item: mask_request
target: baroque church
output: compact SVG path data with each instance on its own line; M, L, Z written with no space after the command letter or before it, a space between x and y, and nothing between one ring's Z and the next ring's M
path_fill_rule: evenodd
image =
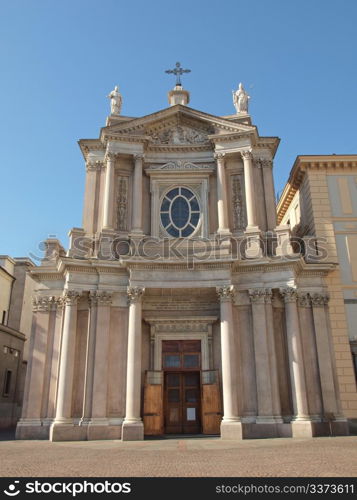
M85 161L86 179L82 228L72 228L67 252L56 239L46 239L46 254L40 265L29 270L36 284L33 302L33 319L22 416L17 426L17 439L84 440L109 439L140 440L149 435L188 434L220 435L224 439L279 437L307 437L348 434L348 425L342 409L332 338L326 278L333 268L328 258L318 259L316 248L292 238L289 223L278 225L272 166L280 138L260 135L248 112L249 97L242 85L233 93L234 115L216 116L189 107L190 94L181 85L179 62L173 72L178 77L174 89L168 92L169 107L140 118L121 116L122 97L117 87L109 95L112 110L97 139L83 139L78 142Z

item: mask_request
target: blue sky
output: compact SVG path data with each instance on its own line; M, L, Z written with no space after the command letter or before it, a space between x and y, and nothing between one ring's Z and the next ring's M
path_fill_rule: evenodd
M356 30L357 4L356 0L226 0L138 1L108 0L3 0L0 4L0 127L1 149L0 194L0 253L23 257L36 250L39 242L49 235L56 235L67 248L68 242L67 232L72 227L81 227L85 168L77 142L81 138L96 138L109 112L108 93L118 83L124 99L122 115L141 116L167 107L167 91L174 85L173 77L163 72L179 61L193 72L183 78L184 87L191 92L191 107L213 114L224 115L234 113L231 92L241 80L251 95L250 112L261 135L277 135L282 139L274 166L276 190L282 189L297 154L357 153L356 124L357 101Z

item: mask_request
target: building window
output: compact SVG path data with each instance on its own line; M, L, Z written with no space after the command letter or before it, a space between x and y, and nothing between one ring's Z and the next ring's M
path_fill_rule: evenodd
M5 374L3 391L3 395L4 397L8 397L10 393L11 385L12 371L10 370L5 370Z
M201 214L199 203L196 195L190 190L184 187L176 187L176 188L169 190L165 195L162 201L160 211L160 218L162 226L167 233L173 237L188 237L192 235L199 225Z

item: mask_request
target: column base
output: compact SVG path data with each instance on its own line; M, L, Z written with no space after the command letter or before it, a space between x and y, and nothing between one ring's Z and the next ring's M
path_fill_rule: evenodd
M39 419L20 419L16 427L15 440L30 440L32 439L37 440L48 440L49 436L50 424L44 425L43 421Z
M122 426L120 421L120 425L112 425L108 419L104 418L100 418L96 419L93 419L88 423L87 428L87 440L115 440L121 438L121 430Z
M142 421L132 422L128 422L124 421L122 427L122 432L121 437L122 441L134 441L143 440L144 438L144 426Z
M243 423L243 438L246 439L277 438L284 437L291 437L292 435L291 428L290 424L272 422L268 422L260 421L262 422L250 423Z
M261 247L261 232L258 226L248 226L244 232L246 239L245 257L248 259L257 259L262 258L263 254Z
M222 421L221 424L220 429L221 439L230 440L239 440L243 439L242 424L240 421Z
M71 419L68 423L60 422L53 422L50 428L49 436L49 440L54 442L61 441L78 441L87 440L87 427L83 426L75 425Z

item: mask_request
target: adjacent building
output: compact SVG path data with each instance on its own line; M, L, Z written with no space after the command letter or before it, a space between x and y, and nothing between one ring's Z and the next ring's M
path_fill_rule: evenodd
M282 224L289 224L297 240L301 238L310 245L310 252L315 247L317 259L335 263L335 267L326 278L329 296L329 314L342 406L344 413L356 427L357 407L356 378L357 374L357 155L320 155L316 156L298 156L291 171L290 176L278 204L278 221Z
M0 255L0 313L1 317L0 330L0 428L9 428L15 426L21 414L21 410L28 355L29 350L27 341L31 335L33 280L26 272L35 265L29 258L14 258L4 255Z

